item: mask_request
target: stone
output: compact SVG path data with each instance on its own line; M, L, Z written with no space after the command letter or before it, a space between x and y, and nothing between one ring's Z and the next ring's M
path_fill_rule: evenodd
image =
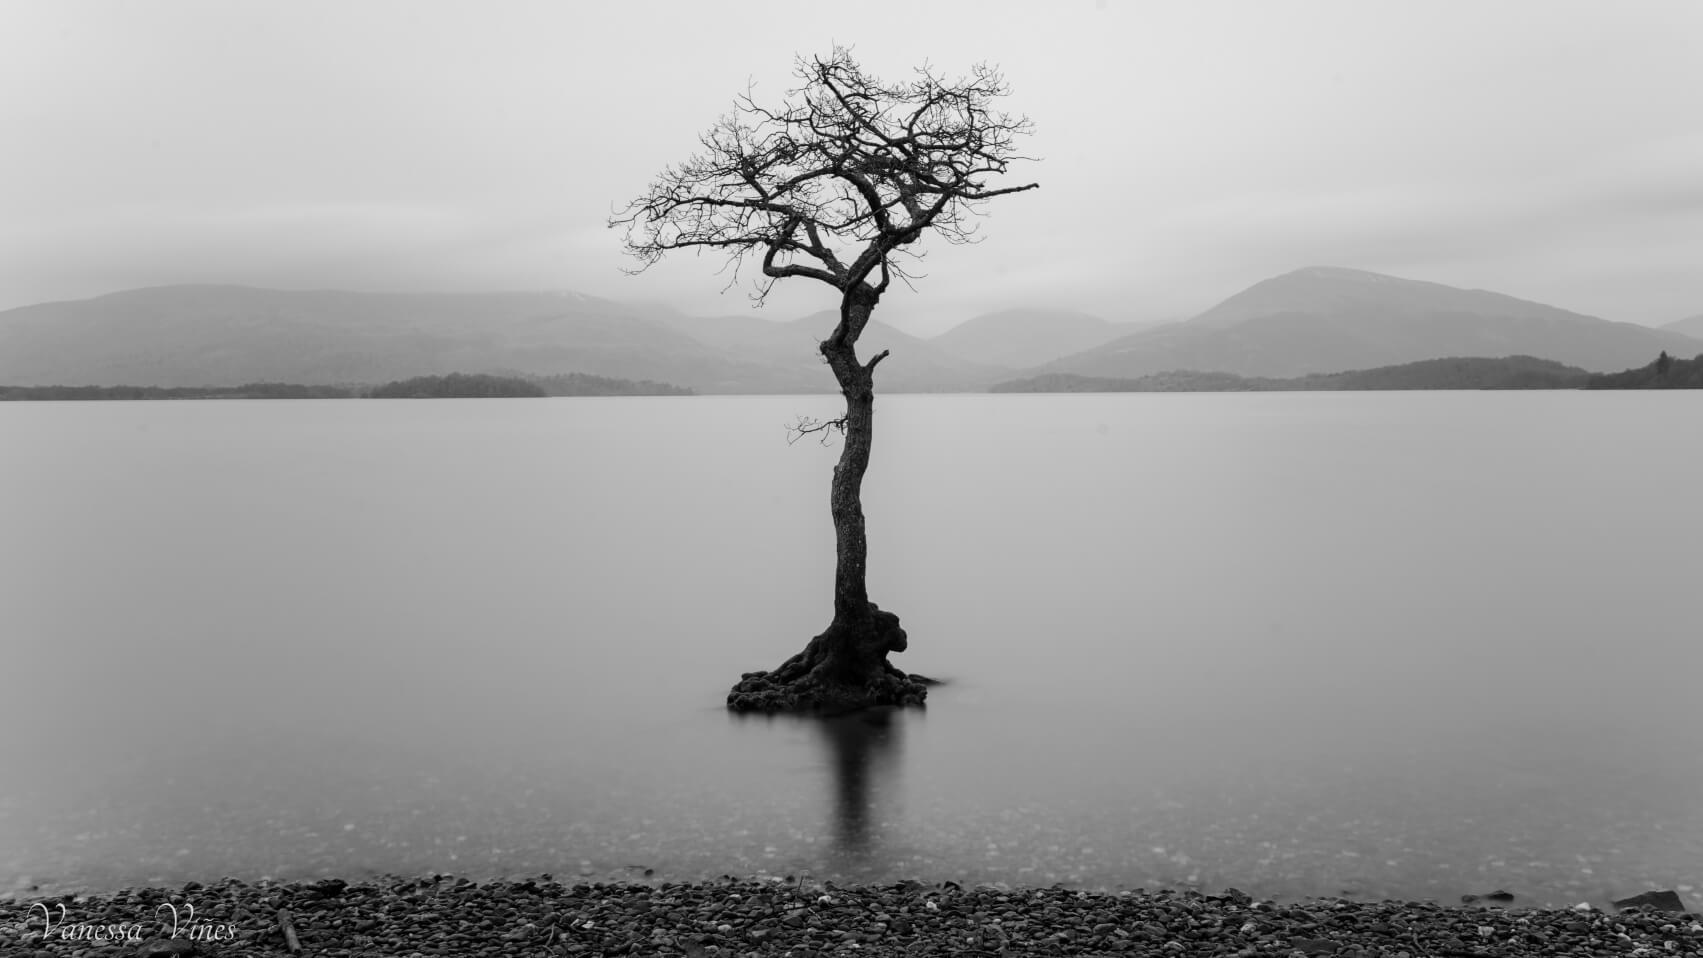
M207 904L250 916L235 945L160 940L129 947L56 949L46 954L0 948L0 954L34 958L204 958L261 952L283 956L281 941L251 938L280 900L297 902L299 927L312 931L311 956L497 956L687 955L721 958L817 953L823 956L985 954L1205 955L1429 958L1537 958L1555 954L1690 955L1703 924L1650 909L1662 902L1653 896L1612 918L1600 912L1541 908L1506 916L1426 903L1317 900L1292 905L1186 892L1100 894L1072 889L899 881L878 887L768 878L653 884L605 883L470 882L448 878L362 880L339 898L319 899L312 883L284 883L260 887L211 882L200 891ZM143 916L169 892L137 889L77 900L85 915L112 920ZM24 923L20 905L0 900L0 929Z
M195 954L196 950L194 942L184 939L165 939L145 942L139 946L135 953L136 958L181 958Z
M1671 890L1645 892L1629 898L1613 901L1612 904L1619 909L1645 907L1668 912L1686 912L1686 907L1676 891Z

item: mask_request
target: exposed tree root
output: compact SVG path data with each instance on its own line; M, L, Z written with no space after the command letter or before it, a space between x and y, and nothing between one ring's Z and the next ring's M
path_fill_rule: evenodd
M909 641L895 614L881 611L870 602L871 615L868 625L848 626L836 621L823 633L813 638L805 648L774 670L745 673L729 693L726 706L733 711L838 713L877 706L922 706L932 680L906 674L887 660L888 653L904 651Z

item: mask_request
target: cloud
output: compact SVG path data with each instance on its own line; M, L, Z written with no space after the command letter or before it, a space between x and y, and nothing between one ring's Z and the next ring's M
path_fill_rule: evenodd
M1024 301L1126 317L1186 316L1276 272L1324 262L1498 289L1605 314L1656 322L1703 309L1695 256L1703 147L1687 120L1703 113L1703 65L1693 49L1703 5L1626 4L1612 18L1554 2L1388 9L1312 0L1234 10L1208 5L903 10L922 29L898 37L879 28L882 8L855 23L826 8L767 5L776 15L735 21L705 7L669 11L678 31L654 32L655 7L514 3L500 18L450 5L300 3L243 8L175 0L163 5L25 5L0 33L0 111L8 115L8 157L0 182L0 307L181 280L380 288L573 288L600 295L668 300L695 313L746 309L713 258L685 257L631 280L606 216L667 163L680 160L750 79L762 98L787 90L793 55L847 42L890 80L927 56L950 73L983 56L1002 65L1016 92L1011 105L1036 120L1035 163L1015 172L1043 189L992 204L983 246L932 250L920 294L886 304L930 324ZM822 303L816 289L777 296L769 312Z

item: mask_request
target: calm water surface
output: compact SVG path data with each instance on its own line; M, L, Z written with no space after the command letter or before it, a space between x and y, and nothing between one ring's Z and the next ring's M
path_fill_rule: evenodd
M427 872L674 879L757 874L1137 887L1234 885L1256 894L1439 898L1506 887L1531 904L1602 900L1660 886L1703 898L1703 644L1696 636L1703 563L1703 395L1552 393L888 397L879 400L876 453L866 489L873 598L900 614L913 640L900 665L945 679L925 711L838 722L730 718L720 700L741 671L775 666L827 623L833 566L826 483L837 449L784 442L787 421L835 409L829 397L544 400L0 404L0 636L6 665L0 773L0 885L103 888L142 882Z

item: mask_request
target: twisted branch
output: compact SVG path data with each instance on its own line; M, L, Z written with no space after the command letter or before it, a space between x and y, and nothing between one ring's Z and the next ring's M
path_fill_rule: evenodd
M760 305L778 280L807 277L837 289L845 305L854 297L872 307L895 277L911 283L905 264L924 255L914 246L927 234L956 243L976 242L976 219L990 198L1039 188L1035 183L996 188L991 179L1008 173L1012 163L1033 159L1016 152L1017 140L1033 131L1029 120L995 108L1009 92L998 70L978 64L965 76L947 78L924 66L909 81L889 84L868 75L844 47L826 57L800 58L794 66L798 84L778 106L759 105L749 89L736 99L734 109L700 137L701 151L681 164L665 168L642 194L610 217L609 227L625 229L624 246L642 272L676 249L725 253L737 283L739 265L753 255L761 266L752 297ZM851 346L859 333L843 320L829 338Z

